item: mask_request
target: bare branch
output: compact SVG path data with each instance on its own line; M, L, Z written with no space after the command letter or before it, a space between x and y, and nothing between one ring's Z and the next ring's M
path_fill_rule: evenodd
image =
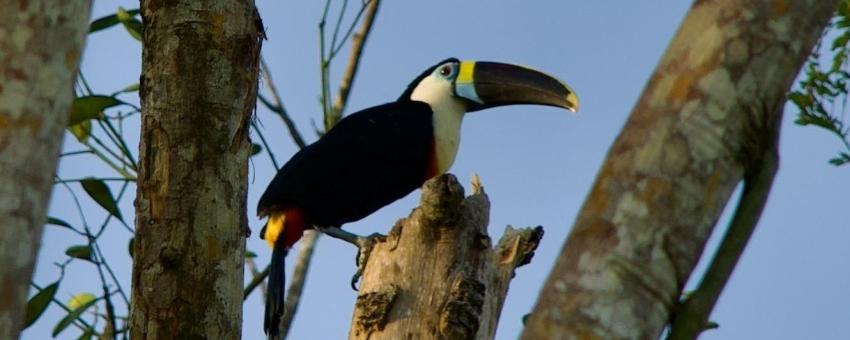
M246 263L252 276L252 280L251 283L257 282L260 289L261 295L263 300L267 299L266 298L267 291L265 283L263 279L268 275L267 269L264 273L259 271L255 261L251 257L246 257ZM258 285L253 286L253 287L249 285L243 293L243 301L250 295L252 289ZM248 290L249 287L251 290Z
M268 66L263 58L261 58L261 73L265 84L272 96L273 103L267 100L264 96L259 95L260 102L270 110L278 115L283 121L296 145L300 148L304 148L306 145L302 136L296 127L294 122L288 114L284 107L279 93L271 76Z
M260 272L253 276L252 280L247 284L243 291L243 301L247 299L250 294L255 289L266 279L269 274L270 268L269 266L266 266L264 270Z
M252 120L251 126L254 130L259 138L261 142L263 147L268 155L270 160L276 171L280 169L279 163L278 163L276 158L269 145L263 133L259 128L258 123Z
M373 26L374 20L378 10L380 0L371 0L368 5L367 11L359 30L352 38L352 51L340 83L339 91L335 99L333 109L333 113L336 120L340 119L347 103L351 88L358 69L364 46Z

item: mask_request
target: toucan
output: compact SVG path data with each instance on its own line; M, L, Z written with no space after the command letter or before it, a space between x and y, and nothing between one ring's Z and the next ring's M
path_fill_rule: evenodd
M276 174L261 197L257 210L258 216L268 220L260 235L272 249L264 325L265 332L272 338L276 338L284 303L284 259L288 251L307 228L313 227L328 235L356 244L361 253L373 238L352 234L340 228L343 224L359 220L416 190L427 180L447 171L455 160L460 140L461 123L466 113L504 105L521 104L534 104L560 107L575 112L579 107L578 97L571 87L551 76L531 68L498 62L472 61L449 58L430 67L413 80L397 100L351 114L341 120L320 139L296 153ZM358 254L358 275L365 263Z

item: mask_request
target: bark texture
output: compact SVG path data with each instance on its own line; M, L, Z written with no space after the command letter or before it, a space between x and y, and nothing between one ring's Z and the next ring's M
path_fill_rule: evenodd
M141 82L142 118L141 159L136 203L137 214L132 289L131 335L133 339L236 339L241 337L243 262L247 226L246 207L247 176L250 147L248 128L256 100L262 27L252 1L160 1L148 0L141 3L144 26L143 62Z
M18 339L23 323L28 290L41 238L63 133L73 95L73 86L88 26L90 1L66 1L42 0L20 1L0 0L0 100L0 198L0 296L0 339Z
M750 145L769 145L762 140L775 137L769 133L785 100L785 93L840 1L806 0L791 1L717 0L695 2L654 73L619 137L612 147L569 237L528 321L522 339L656 339L674 311L682 289L701 254L714 225L737 183L741 180L752 158L762 158L761 150Z
M496 247L492 247L487 231L489 215L489 201L477 179L473 178L473 194L465 199L463 189L452 174L440 176L425 183L422 189L421 204L408 217L398 221L384 242L377 243L366 265L348 339L493 339L509 283L513 277L515 268L529 262L543 233L542 227L515 230L509 227Z

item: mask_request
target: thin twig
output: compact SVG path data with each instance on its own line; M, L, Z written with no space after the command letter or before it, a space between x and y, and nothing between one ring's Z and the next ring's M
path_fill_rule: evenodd
M107 146L107 145L93 134L90 134L88 139L92 140L104 150L116 160L120 163L122 169L125 173L129 174L126 169L134 170L133 165L121 155ZM87 140L81 143L93 149L95 147Z
M116 164L108 157L93 146L87 141L82 142L82 144L90 148L91 153L99 158L110 167L121 175L127 178L134 178L137 177Z
M280 168L278 163L265 138L262 132L257 125L255 121L252 121L251 124L261 141L261 142L267 153L276 171Z
M111 324L113 328L117 327L115 315L114 306L111 300L109 289L102 267L103 266L102 255L100 252L96 252L96 262L95 262L98 274L101 281L107 313L107 321ZM97 244L96 241L88 228L85 229L89 237L89 247L93 248L97 248ZM117 334L112 331L112 339L117 340Z
M352 38L352 51L344 73L341 80L339 90L333 108L333 113L338 121L341 116L343 111L348 101L350 90L357 72L365 43L373 26L375 16L379 7L379 0L371 0L368 5L368 9L362 23L360 29Z
M270 270L270 266L266 266L264 270L255 275L250 282L246 286L243 291L243 301L246 300L253 290L259 286L265 279L268 275Z
M101 178L95 178L105 182L109 181L128 182L135 182L136 178L113 177L105 177ZM61 183L82 182L83 181L90 180L93 178L90 177L86 178L63 179L57 179L54 182L54 184Z
M97 239L87 224L84 224L84 228L88 244L89 249L95 250L94 255L91 262L95 264L99 278L101 282L101 287L103 291L103 296L107 311L107 322L116 327L114 308L111 300L107 281L103 271L103 258L102 254L96 251L97 247ZM103 224L104 227L108 223L112 216L112 214L108 214ZM111 335L113 340L118 340L114 331Z
M265 60L261 58L261 72L266 86L271 94L273 102L269 102L264 96L260 95L258 97L265 106L275 113L282 119L288 130L290 135L295 143L300 148L304 148L306 145L302 136L295 125L294 122L288 114L284 107L279 93L274 83L270 72Z
M101 268L101 264L106 269L117 288L117 291L127 306L130 306L130 302L119 281L109 265L98 244L97 241L102 235L113 216L111 213L106 216L97 233L92 235L88 225L84 226L85 232L89 245L97 259L97 265L99 274L104 285L104 290L105 294L108 292ZM126 192L129 182L124 182L116 197L115 201L117 202L121 200ZM119 221L127 228L129 228L125 222ZM111 300L107 297L106 298L108 303L111 304ZM114 307L112 311L114 318Z
M250 257L246 257L245 260L251 274L254 279L262 275L259 271L255 261ZM266 300L267 290L264 282L261 278L259 281L260 282L259 286L260 290L263 300Z
M340 43L335 46L332 43L330 53L328 57L329 61L334 59L344 45L345 41L347 41L351 35L360 19L363 14L370 4L372 2L377 0L367 0L363 2L363 3L357 14L349 27Z
M87 94L87 95L91 95L95 93L93 91L91 88L86 80L86 79L83 72L79 70L78 74L80 83Z
M115 135L118 140L117 143L124 153L132 165L132 169L138 171L138 163L133 157L133 155L120 132L115 129L115 128L109 120L102 120L101 124L106 126L108 131Z
M88 150L76 150L78 151L73 151L65 152L61 153L59 157L62 157L75 155L88 154L92 152Z
M325 29L326 21L330 6L330 0L325 0L323 15L318 25L319 37L320 77L321 83L320 100L324 119L325 131L327 131L329 126L334 125L328 120L333 116L329 114L331 108L330 99L330 91L329 70L331 58L327 57L325 45Z
M347 8L348 0L343 0L342 6L339 12L335 27L334 28L334 32L332 37L330 47L333 52L333 48L336 44L339 32L342 25L342 22L345 16L346 8ZM356 24L357 19L356 17L352 25Z

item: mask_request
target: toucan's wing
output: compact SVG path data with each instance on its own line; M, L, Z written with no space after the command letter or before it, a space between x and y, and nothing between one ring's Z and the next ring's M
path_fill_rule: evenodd
M420 186L425 181L429 162L433 156L433 139L432 110L427 104L414 101L398 101L370 108L350 115L343 119L320 140L296 153L279 171L263 195L258 206L258 213L263 216L270 210L296 204L311 219L310 223L321 225L337 225L361 219L378 209L406 195Z

